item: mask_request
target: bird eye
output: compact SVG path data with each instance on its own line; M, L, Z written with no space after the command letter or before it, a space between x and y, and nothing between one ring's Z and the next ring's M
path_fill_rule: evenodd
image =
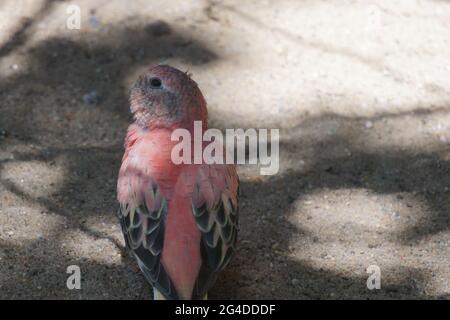
M158 78L151 78L150 80L150 84L152 88L161 88L162 84L162 81Z

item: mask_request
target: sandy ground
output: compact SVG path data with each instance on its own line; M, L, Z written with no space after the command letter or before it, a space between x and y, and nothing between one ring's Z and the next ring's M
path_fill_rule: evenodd
M260 176L256 166L239 166L242 184L240 241L236 257L210 293L212 299L274 298L279 299L372 299L389 298L448 299L450 295L450 221L449 217L450 153L450 1L437 0L341 1L192 1L24 1L8 0L0 2L0 298L43 299L149 299L151 290L123 250L123 241L116 217L115 185L122 152L122 141L129 119L127 100L129 86L148 64L168 63L191 72L208 100L211 126L222 128L280 128L281 172L271 177ZM81 30L69 30L66 26L68 4L79 4L82 15ZM82 290L67 290L68 265L79 265L82 273ZM368 290L366 267L377 264L381 271L381 290Z

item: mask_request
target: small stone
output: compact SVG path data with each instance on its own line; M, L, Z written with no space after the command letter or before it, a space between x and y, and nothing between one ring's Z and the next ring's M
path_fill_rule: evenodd
M99 95L98 95L97 91L94 90L84 95L82 99L85 104L98 104L100 101L101 100Z
M12 66L11 64L11 69L14 70L18 70L19 68L18 64L13 64Z
M373 125L372 121L366 121L365 124L365 128L368 129L372 128L373 126Z
M296 286L299 285L300 281L298 279L294 278L291 280L292 285Z
M156 37L160 37L162 36L169 35L172 31L170 25L165 22L166 21L159 20L146 26L145 31L146 29L146 32Z
M137 51L137 58L140 59L144 58L145 56L145 49L141 48Z
M0 140L8 137L9 134L8 131L4 130L5 129L0 129Z
M329 167L325 168L325 171L329 173L333 173L334 169L333 166L327 166Z

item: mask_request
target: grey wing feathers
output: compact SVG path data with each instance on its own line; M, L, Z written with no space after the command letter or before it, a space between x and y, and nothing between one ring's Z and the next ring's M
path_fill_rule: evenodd
M199 202L197 198L193 200L192 210L196 223L202 234L201 243L201 252L203 263L196 284L196 291L193 298L202 299L215 281L218 273L226 267L234 253L236 244L238 228L238 218L237 191L233 186L226 185L224 189L214 198L214 203L210 203L206 200ZM239 184L236 180L235 184ZM198 190L198 194L202 191Z
M164 222L167 212L167 202L160 194L156 186L150 184L148 193L152 199L147 199L143 196L139 197L139 200L131 201L128 203L121 203L119 211L119 217L127 248L136 259L140 268L146 279L164 295L167 299L177 299L177 293L169 277L161 263L160 259L164 238ZM149 209L148 203L152 203Z

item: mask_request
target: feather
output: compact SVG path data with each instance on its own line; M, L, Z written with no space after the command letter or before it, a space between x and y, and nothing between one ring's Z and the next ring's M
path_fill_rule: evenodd
M150 182L146 190L152 190L147 194L143 194L133 199L141 199L141 203L121 203L119 213L122 229L127 247L130 251L137 261L140 268L146 278L158 291L162 295L170 299L177 299L178 297L175 289L169 277L161 264L161 252L163 248L164 232L164 223L162 222L167 213L167 209L166 200L162 198L155 183ZM153 211L148 209L146 198L151 196L153 204L159 203L160 207L153 207Z
M205 296L217 278L217 273L223 269L229 262L234 254L237 237L238 209L237 202L238 184L238 180L236 172L233 166L220 166L206 165L201 167L198 176L197 184L194 188L192 203L192 209L193 215L198 226L202 233L201 250L203 263L196 282L196 293L195 298L200 299ZM205 192L195 192L195 190L202 190Z

